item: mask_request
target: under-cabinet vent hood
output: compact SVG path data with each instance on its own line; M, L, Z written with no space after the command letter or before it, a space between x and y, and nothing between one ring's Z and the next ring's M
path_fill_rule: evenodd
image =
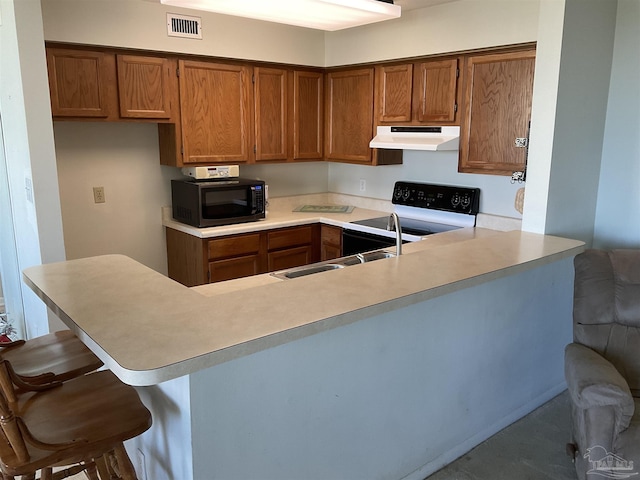
M432 151L459 150L459 142L460 126L444 126L440 127L420 126L377 126L377 134L370 143L371 148L391 149L422 150Z

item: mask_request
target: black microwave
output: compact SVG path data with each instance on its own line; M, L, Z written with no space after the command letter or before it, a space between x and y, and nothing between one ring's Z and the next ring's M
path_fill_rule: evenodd
M208 227L253 221L265 218L265 185L264 181L243 178L226 178L213 180L199 181L193 179L171 180L172 194L172 214L174 219L180 222L197 227Z

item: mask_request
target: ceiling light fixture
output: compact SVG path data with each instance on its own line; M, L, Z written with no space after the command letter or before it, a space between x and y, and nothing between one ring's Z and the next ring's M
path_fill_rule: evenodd
M160 0L162 4L212 12L310 28L332 31L368 24L400 17L401 7L383 0L207 0Z

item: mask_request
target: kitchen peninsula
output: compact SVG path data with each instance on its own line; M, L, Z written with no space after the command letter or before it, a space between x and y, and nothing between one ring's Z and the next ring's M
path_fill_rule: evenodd
M402 256L290 280L234 280L235 288L225 289L225 282L190 289L118 254L28 268L24 273L25 283L124 381L136 386L154 416L154 427L129 447L140 449L148 478L196 480L206 478L237 479L422 478L563 390L562 358L564 345L571 340L572 257L584 248L583 242L517 231L502 232L479 229L463 229L407 245Z

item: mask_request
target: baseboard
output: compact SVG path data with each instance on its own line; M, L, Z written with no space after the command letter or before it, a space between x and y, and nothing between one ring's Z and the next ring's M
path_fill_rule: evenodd
M484 441L528 414L561 393L567 388L566 381L553 387L508 415L502 418L497 422L487 427L454 448L447 451L422 466L400 480L422 480L459 458Z

